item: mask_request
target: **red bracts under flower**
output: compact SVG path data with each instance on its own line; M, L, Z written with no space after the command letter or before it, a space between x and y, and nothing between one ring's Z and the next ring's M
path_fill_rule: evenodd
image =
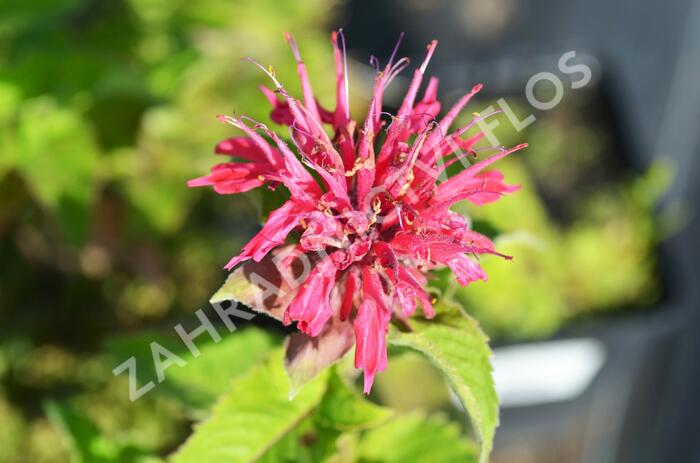
M406 318L413 314L419 304L425 317L435 315L430 295L426 292L426 271L437 266L449 266L462 286L487 277L478 260L480 254L498 254L489 238L469 229L469 221L449 209L457 201L467 200L478 205L488 204L519 188L505 183L501 172L485 169L496 161L526 146L522 144L510 149L496 148L496 153L471 165L466 160L474 155L473 146L482 139L482 133L462 138L482 117L475 113L469 123L450 132L451 125L472 97L482 89L481 83L471 88L441 119L435 120L441 108L437 98L438 79L431 78L420 101L415 101L437 41L429 43L427 57L415 72L406 95L395 116L386 116L382 109L383 92L409 60L390 61L376 76L372 99L363 125L350 119L346 61L342 34L332 33L337 81L337 103L334 111L324 109L315 99L302 58L292 37L285 35L296 59L303 94L300 101L289 95L272 73L258 65L272 80L273 89L261 88L273 107L271 118L274 122L288 126L292 148L264 125L234 116L220 116L221 120L240 129L244 135L224 140L216 148L216 153L233 157L232 161L216 165L209 175L188 182L190 186L212 185L219 194L239 193L267 184L271 189L283 184L290 191L290 198L269 216L261 231L225 267L229 269L250 259L257 262L286 241L292 230L301 234L296 250L314 256L314 266L290 299L283 318L285 325L295 322L300 330L315 338L333 317L353 325L356 340L355 365L365 373L365 392L369 392L376 373L386 367L386 334L391 317ZM457 161L469 167L447 180L444 169ZM380 147L377 138L381 131L384 137ZM326 132L329 125L334 137Z

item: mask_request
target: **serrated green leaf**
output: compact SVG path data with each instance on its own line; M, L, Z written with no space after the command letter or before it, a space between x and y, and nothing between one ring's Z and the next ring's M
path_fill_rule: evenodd
M234 381L230 391L221 398L215 406L211 418L196 427L195 431L182 448L169 459L173 463L216 463L229 462L242 463L256 461L294 429L320 402L326 386L326 375L321 375L307 384L291 401L288 396L289 381L282 365L283 353L281 349L273 352L266 362Z
M490 360L491 352L488 346L488 339L479 327L477 322L466 315L460 308L443 303L438 308L438 315L431 321L419 320L411 321L415 331L406 333L393 329L390 334L389 341L392 345L409 347L423 353L444 375L469 415L473 427L481 444L480 462L487 462L491 451L494 434L498 423L498 401L493 381Z
M342 431L357 431L370 428L378 425L389 419L394 414L391 409L377 405L365 399L359 394L350 388L337 373L333 372L330 376L326 392L317 411L317 418L326 425Z
M477 461L477 450L475 445L461 436L459 427L455 423L451 423L439 416L427 417L420 413L396 417L378 428L366 432L360 442L360 462L385 463L468 463Z

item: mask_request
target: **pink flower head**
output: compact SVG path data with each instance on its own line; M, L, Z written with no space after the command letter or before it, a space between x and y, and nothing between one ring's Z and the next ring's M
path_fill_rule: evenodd
M290 96L272 72L258 65L271 79L274 89L262 88L272 107L272 121L289 127L291 146L264 125L238 116L220 116L221 120L240 129L244 135L223 140L215 150L234 159L215 166L209 175L188 182L190 186L212 185L219 194L240 193L265 184L271 189L283 184L290 192L288 201L271 213L259 233L226 266L227 270L250 259L258 263L274 248L284 244L292 230L299 233L298 252L315 255L313 268L289 300L283 319L285 325L296 321L298 329L315 338L333 318L353 325L356 345L355 366L364 370L365 392L369 392L376 372L386 367L386 336L391 316L404 319L413 314L419 304L425 317L435 315L430 295L426 292L426 271L437 266L449 266L462 286L488 278L478 262L481 254L497 254L490 239L470 229L468 220L449 209L458 201L466 200L478 205L488 204L519 188L505 183L501 172L485 169L496 161L528 145L522 144L510 149L495 148L498 152L471 165L465 161L483 134L462 138L482 117L475 113L467 125L451 130L454 120L483 85L475 85L440 119L436 119L441 107L437 97L438 79L431 77L421 100L416 98L437 41L430 42L424 62L416 69L404 99L394 116L382 112L382 95L389 84L408 63L408 59L392 60L375 77L372 99L362 125L350 117L346 60L342 33L331 34L335 60L337 103L334 111L325 110L315 98L299 51L291 35L285 35L296 59L302 90L301 100ZM445 174L446 167L460 161L469 167L448 179Z

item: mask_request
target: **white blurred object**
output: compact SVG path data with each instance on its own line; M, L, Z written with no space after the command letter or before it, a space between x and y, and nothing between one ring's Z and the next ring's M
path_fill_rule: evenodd
M602 343L594 339L583 338L535 343L495 349L492 360L496 389L503 407L533 405L574 399L584 392L591 383L605 362L606 352Z

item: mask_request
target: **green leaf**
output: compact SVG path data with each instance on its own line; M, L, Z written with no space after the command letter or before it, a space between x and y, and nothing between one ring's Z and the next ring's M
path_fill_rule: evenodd
M366 432L360 443L360 462L385 463L402 463L406 462L417 463L468 463L477 461L477 450L474 444L461 437L459 428L455 423L451 423L439 416L427 417L420 413L396 417L378 428Z
M358 460L358 454L359 438L357 433L344 433L337 437L334 443L333 453L323 462L325 463L356 463Z
M324 461L337 451L335 445L340 432L318 424L313 416L304 420L272 447L256 463L278 463L282 462L297 463L316 463Z
M399 412L409 412L417 409L434 410L452 406L452 399L449 389L440 371L432 365L425 356L415 351L402 348L391 348L389 355L390 359L386 369L376 378L373 390L379 402ZM415 375L418 370L421 375Z
M190 134L187 138L180 135L190 127L184 113L171 105L164 105L146 110L141 118L141 124L138 143L134 149L125 149L112 152L122 158L118 161L125 166L124 191L131 204L148 226L147 228L158 233L175 233L180 229L196 196L185 186L187 181L192 175L192 161L196 158L203 146L197 142L197 134Z
M212 417L208 420L197 426L194 433L178 452L171 457L171 463L210 463L233 462L240 463L256 461L294 429L319 403L325 390L326 376L321 374L314 380L310 382L291 400L288 395L289 381L282 365L283 352L277 349L268 360L245 375L235 380L230 391L222 397L214 407Z
M498 401L492 377L492 368L489 360L491 352L488 346L488 339L479 327L477 322L470 318L458 307L442 303L438 308L438 315L432 321L416 320L411 322L415 331L406 333L393 329L390 334L389 341L392 345L409 347L423 353L445 376L451 387L468 413L473 427L481 444L480 462L488 461L496 428L498 424Z
M218 330L222 337L221 341L216 343L204 333L193 341L201 353L197 358L193 357L180 338L174 335L168 336L153 332L146 332L136 335L113 338L106 343L106 349L122 361L132 356L136 357L137 373L140 385L153 381L156 385L153 393L165 393L183 403L198 417L207 412L218 396L227 390L233 378L241 375L264 358L273 345L273 339L265 331L251 327L225 335L226 327L220 326ZM157 383L151 350L151 342L156 342L187 362L184 367L173 366L165 371L165 380L162 384Z
M317 416L320 422L341 431L356 431L374 427L388 420L393 414L392 410L375 404L365 399L359 394L350 388L337 373L333 372L330 377L326 392L317 412Z

